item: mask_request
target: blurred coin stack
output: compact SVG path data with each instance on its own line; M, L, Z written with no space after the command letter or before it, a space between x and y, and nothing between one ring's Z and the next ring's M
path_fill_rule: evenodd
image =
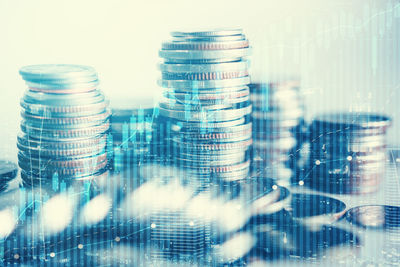
M163 139L163 122L158 120L158 108L155 108L152 101L121 100L117 101L112 101L111 106L112 114L110 119L111 125L111 131L113 143L113 168L114 172L118 173L122 171L129 176L129 170L132 174L136 175L139 166L146 163L160 163L167 160Z
M108 103L101 91L97 89L99 81L96 71L91 67L76 65L34 65L21 68L20 73L28 87L21 101L22 111L21 132L18 137L18 162L21 169L22 184L26 186L45 185L51 185L57 189L61 182L68 184L78 180L92 180L107 175L107 164L106 141L109 128L109 118Z
M363 194L377 191L385 173L386 155L386 132L391 123L391 119L383 115L367 113L334 113L319 115L314 119L310 127L310 143L311 147L310 160L310 184L318 190L336 193Z
M248 149L252 142L251 127L248 116L251 111L251 104L249 100L249 89L247 85L249 83L248 68L249 43L243 34L242 30L215 30L217 31L172 32L172 41L163 43L159 55L164 59L160 66L162 77L159 83L164 89L162 98L159 104L160 108L160 115L167 118L171 123L172 134L171 138L172 156L175 165L183 169L186 176L190 178L193 188L208 191L210 182L215 181L244 179L248 176L250 165ZM202 238L186 238L187 248L191 248L193 254L204 255L205 246L200 242L209 242L209 233L202 234ZM188 233L188 236L196 236L196 233ZM201 222L193 222L196 226ZM188 251L182 247L182 252ZM164 236L167 241L169 236Z
M298 139L301 138L301 126L304 121L304 109L299 90L299 81L288 81L272 83L258 83L250 84L251 95L251 99L253 107L252 115L253 129L253 155L252 168L254 173L261 173L264 177L268 177L276 179L278 184L283 185L289 185L294 173L291 162L295 152L299 145Z
M18 173L18 166L14 163L9 161L1 160L0 161L0 192L2 192L8 189L11 183L16 177Z

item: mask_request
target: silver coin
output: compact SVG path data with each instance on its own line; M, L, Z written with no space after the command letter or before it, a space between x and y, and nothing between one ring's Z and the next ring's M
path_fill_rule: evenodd
M177 103L176 101L168 99L162 99L159 103L160 108L171 110L190 112L206 112L220 110L232 108L232 104L221 104L207 105L203 105L199 103L189 104L191 103Z
M243 118L238 120L219 123L214 124L209 127L203 127L206 125L200 124L182 124L180 123L171 129L172 131L179 132L183 129L186 134L200 134L204 135L217 134L224 134L235 133L246 132L252 129L252 124L248 123L244 124L245 120Z
M246 39L245 35L241 34L240 35L220 36L203 36L199 37L195 36L175 37L172 38L172 42L177 42L175 43L184 42L222 42L241 41L246 40Z
M109 128L109 122L91 127L86 128L64 129L65 130L55 129L51 130L47 129L32 127L28 125L23 121L21 123L21 131L30 136L38 139L53 140L58 140L63 141L64 139L77 138L85 138L103 135Z
M241 131L242 129L237 127L247 127L249 126L242 126L245 122L245 118L242 117L237 119L218 122L204 121L195 122L179 121L175 121L170 130L176 131L180 131L183 127L185 131L192 132L192 131L197 132L203 132L205 133L213 131L214 132L228 132Z
M25 120L29 121L30 123L49 126L53 125L58 126L64 125L64 126L80 124L90 124L102 122L106 121L111 115L110 111L106 110L104 112L93 115L87 116L65 117L58 118L56 117L44 117L23 112L21 112L21 117Z
M162 72L179 73L204 73L215 72L238 71L244 71L248 69L249 62L245 61L238 61L240 62L235 62L216 64L173 64L163 63L159 64L159 68Z
M94 90L94 91L77 94L70 94L66 95L62 94L50 94L42 93L38 92L26 91L24 95L23 100L26 104L38 104L52 106L68 106L83 105L87 105L101 102L106 100L104 96L99 90Z
M107 135L97 136L93 138L83 139L75 139L77 140L71 139L66 142L58 141L49 142L39 139L33 139L26 135L20 133L17 137L17 143L29 148L42 149L58 150L73 149L78 149L87 147L107 145L106 144Z
M53 146L47 146L46 141L42 139L40 143L43 146L37 146L33 143L22 143L18 142L17 146L20 152L26 152L29 156L34 157L52 157L55 159L67 157L71 157L71 158L75 157L79 155L85 155L90 154L88 155L98 154L106 150L106 142L103 142L91 144L85 144L81 146L71 147L61 146L57 148ZM85 141L85 139L82 140Z
M247 70L241 71L233 70L235 71L213 72L191 73L178 73L162 72L160 77L164 80L188 80L199 81L218 80L222 80L239 78L248 76L249 74Z
M178 90L187 88L198 89L220 88L227 87L235 87L244 86L249 83L249 77L242 77L240 78L220 80L195 81L181 80L159 80L159 85L163 87L170 88L178 89Z
M379 229L383 229L387 230L393 228L400 228L400 206L378 205L366 205L352 208L346 212L346 217L347 221L352 224L362 227L366 228Z
M19 165L25 175L30 176L46 179L47 178L52 178L56 174L62 179L73 179L86 177L91 175L95 173L103 171L106 167L108 162L106 160L94 165L90 165L82 167L68 168L46 168L42 169L39 167L32 165L28 162L19 161Z
M42 121L36 120L37 121L29 120L23 120L22 122L25 129L29 128L30 129L32 134L31 137L37 137L36 132L37 129L41 129L44 134L45 135L49 133L53 135L54 131L59 131L61 136L65 133L62 131L64 131L68 130L76 132L76 130L81 129L82 133L83 132L85 131L83 129L87 128L87 129L91 128L96 127L104 123L108 123L108 119L104 119L106 120L101 120L97 121L80 123L71 124L53 123L44 123L45 121L40 122ZM62 130L59 129L62 128Z
M201 97L201 95L206 94L214 94L233 93L244 90L249 88L245 85L240 86L232 87L212 88L205 89L199 88L165 88L165 92L172 92L178 94L183 93L192 95L192 97L197 97L197 96Z
M221 133L199 134L181 134L180 137L183 141L187 141L200 142L198 143L205 142L214 142L212 143L221 142L225 142L223 143L232 142L236 142L251 139L252 135L252 134L251 130L249 130L245 132L227 133Z
M106 169L107 162L105 162L100 165L91 167L68 169L63 168L55 170L47 169L42 170L30 167L30 166L27 167L19 163L21 170L21 177L23 173L25 177L33 177L34 180L40 179L47 180L52 180L53 177L57 176L61 180L69 179L67 180L78 180L85 179L97 173L104 171Z
M221 150L240 149L247 149L252 143L252 139L237 142L217 143L202 143L182 142L179 138L175 137L174 136L173 140L175 144L176 144L183 149L193 149L201 151L217 151Z
M33 65L22 67L19 72L22 77L26 80L52 80L73 79L77 79L87 77L97 77L97 73L93 67L87 66L78 65L58 64L46 64L42 65Z
M243 34L243 33L242 29L214 29L216 30L212 30L186 31L175 31L171 32L171 36L176 37L188 37L186 36L193 37L206 37L213 36L211 37L218 36L232 36L239 35Z
M218 92L214 91L210 92L205 92L201 91L196 94L190 93L182 93L171 91L167 91L169 90L164 91L163 96L169 99L174 99L177 101L197 101L202 103L206 101L234 101L235 99L247 97L245 98L249 99L249 90L247 89L243 89L238 91L230 92Z
M89 181L92 186L96 184L97 181L103 180L109 175L107 169L103 169L95 173L91 173L87 175L79 176L59 177L59 180L63 182L68 183L67 185L71 185L71 183L75 183L77 181ZM21 173L21 177L24 186L34 186L39 185L44 186L49 185L53 185L54 181L53 181L52 177L40 176L35 175L31 173L23 171L22 169Z
M249 43L248 40L240 40L238 41L213 42L195 42L191 41L183 42L178 42L174 41L170 42L166 42L162 43L162 50L219 50L236 49L245 48L249 47Z
M78 168L91 167L101 163L107 160L107 154L103 153L88 157L77 158L65 159L55 159L37 158L24 154L26 153L18 153L18 158L19 162L28 163L30 168L50 169L67 168L65 169L74 168Z
M346 205L341 201L337 199L325 196L320 195L304 194L293 194L291 203L290 208L286 209L291 213L293 218L308 226L312 228L321 226L325 224L330 224L335 221L336 221L345 214L346 209Z
M50 92L59 93L64 91L62 90L66 90L63 92L70 92L68 91L77 92L87 92L95 90L99 84L99 83L98 79L94 81L82 83L51 83L33 82L26 81L27 86L29 87L31 91L37 91L41 92L42 90L45 92Z
M199 59L202 60L206 60L210 59L213 60L218 59L233 58L240 59L249 56L251 52L251 48L240 48L242 49L219 50L159 50L159 56L163 58L172 59L195 60Z
M216 160L221 161L226 160L230 160L243 159L241 160L242 162L246 155L245 151L240 152L242 153L232 154L216 154L218 155L212 154L195 154L181 153L180 152L178 157L184 159L190 159L194 160L195 159L201 161L212 161Z
M90 157L97 154L106 153L106 145L99 145L91 147L87 147L76 149L66 149L62 150L46 149L41 149L26 147L20 144L16 144L19 151L26 154L30 157L43 158L47 159L58 158L64 158L69 159L67 158L84 157Z
M186 105L192 105L203 106L207 107L208 106L222 105L226 106L223 108L228 108L233 107L238 104L240 105L248 102L249 100L249 96L247 95L241 96L239 97L235 97L231 94L229 95L225 95L226 97L224 98L216 99L213 97L207 99L208 96L196 98L196 97L184 99L178 99L171 95L168 95L164 98L167 98L167 102L178 103ZM239 96L240 95L238 93L237 96ZM240 94L241 95L243 95L243 93Z
M209 59L190 59L170 58L164 58L164 63L181 64L217 64L234 62L247 61L248 59L247 57L243 57L239 58L235 57L227 58L229 57L223 57L225 58Z
M206 112L196 112L180 111L168 109L160 108L160 114L164 116L179 120L186 121L195 121L204 123L208 122L229 121L234 121L232 120L240 119L245 116L251 113L251 105L242 108L234 109L230 109L214 111Z
M51 106L39 104L26 103L24 100L21 100L20 104L26 113L39 116L46 117L46 118L51 117L56 117L63 118L61 117L88 116L93 115L105 112L109 103L107 100L91 104L84 105L66 106Z

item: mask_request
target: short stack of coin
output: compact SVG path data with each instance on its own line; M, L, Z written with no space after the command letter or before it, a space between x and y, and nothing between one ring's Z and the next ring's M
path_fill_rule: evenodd
M92 180L107 174L107 164L106 141L109 128L109 118L108 103L103 94L98 88L98 77L96 71L91 67L76 65L53 65L32 65L21 68L20 73L28 87L21 101L22 111L21 132L18 137L17 145L19 149L18 157L23 186L48 185L56 186L60 182L68 183L78 180Z
M154 106L152 101L140 101L139 105L135 104L135 101L112 101L111 106L112 114L110 119L111 125L111 131L113 143L113 168L114 172L127 171L129 168L133 173L137 173L129 167L137 167L142 164L158 162L166 160L161 127L162 123L158 119L158 109Z
M293 152L298 145L298 130L303 120L304 110L299 89L299 82L289 80L284 82L268 83L258 83L250 84L251 97L253 108L252 114L253 130L253 149L252 162L253 172L257 173L261 173L266 177L275 178L280 185L289 185L294 172L290 167L290 162Z
M318 190L339 193L357 194L370 193L377 191L385 173L386 157L386 132L391 123L391 119L385 115L366 113L331 113L317 116L313 121L310 127L310 143L311 147L310 160L310 184Z
M159 54L163 61L160 65L162 77L159 83L164 89L162 98L159 104L160 108L160 115L170 121L172 133L171 137L172 149L171 153L176 165L183 169L186 176L192 180L194 188L208 191L210 183L214 181L233 180L240 180L248 177L250 165L248 150L252 142L252 129L249 116L251 112L251 104L249 100L249 89L247 85L249 81L248 68L249 43L241 30L216 30L214 31L179 32L172 32L172 40L163 43ZM209 239L210 231L207 224L205 232L200 239L195 232L187 234L186 245L191 248L191 254L204 255L209 244L202 244ZM174 237L163 236L167 242ZM181 252L187 252L183 246Z

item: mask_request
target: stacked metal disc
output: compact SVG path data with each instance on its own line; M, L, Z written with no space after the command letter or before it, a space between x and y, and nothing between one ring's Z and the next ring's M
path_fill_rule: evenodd
M165 88L162 100L160 102L160 114L172 120L174 134L172 141L174 149L173 154L177 164L186 170L189 175L203 182L206 187L211 179L239 180L247 177L250 163L248 158L247 151L252 142L251 133L251 124L246 116L252 111L249 99L249 90L247 86L249 82L247 57L249 53L249 43L243 34L242 30L217 30L215 31L181 32L172 32L172 40L163 44L159 54L165 60L160 66L162 74L160 85Z
M375 192L379 187L380 182L384 179L386 159L386 132L391 123L391 119L383 115L367 113L332 113L318 116L314 119L310 127L310 143L311 147L310 160L310 183L315 189L336 193L343 193L358 194Z
M113 142L113 168L114 172L118 172L131 170L135 174L137 173L132 167L147 163L152 163L166 160L165 153L165 149L163 141L161 126L163 123L158 121L158 110L153 105L152 101L142 102L135 106L134 101L112 101L111 106L112 114L110 119L111 125L111 131Z
M293 152L298 146L299 130L303 121L304 109L299 92L299 83L296 81L284 81L286 82L268 83L256 83L250 85L252 105L253 105L252 117L253 125L253 151L252 162L253 172L258 173L262 173L265 177L275 178L280 185L288 185L294 173L291 167L291 157L293 157Z
M109 118L108 103L101 91L97 89L99 83L96 71L91 67L76 65L34 65L21 68L20 73L28 87L21 101L22 111L21 132L18 137L18 163L21 169L21 176L24 186L43 185L48 184L57 187L59 182L67 183L78 180L91 180L106 174L107 166L106 139L109 128Z
M249 81L248 68L249 43L241 30L217 30L213 31L179 32L172 32L172 40L163 43L159 55L164 59L160 66L162 78L158 83L164 88L162 98L159 103L161 115L171 122L171 155L175 165L184 170L185 176L190 179L189 186L198 191L209 191L210 181L237 180L244 179L248 176L250 165L248 149L252 142L250 118L251 106L249 99L249 89L247 85ZM210 245L210 237L211 227L208 223L194 222L197 227L182 236L182 241L188 245L179 247L179 253L184 253L189 247L194 255L205 255L207 249ZM164 235L165 242L177 242L174 236ZM169 216L166 225L172 220ZM202 229L199 237L198 229Z

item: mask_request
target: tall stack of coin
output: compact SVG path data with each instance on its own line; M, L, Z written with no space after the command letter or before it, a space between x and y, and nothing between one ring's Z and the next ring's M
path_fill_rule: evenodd
M173 142L176 152L177 163L189 173L207 184L211 178L234 180L246 178L249 168L249 162L245 153L252 142L251 135L251 125L245 117L251 112L251 105L249 101L249 90L247 86L249 82L247 57L249 53L249 44L241 30L218 30L216 31L186 32L173 32L171 41L163 43L160 55L164 60L160 67L162 74L160 85L165 88L164 97L160 103L160 114L171 119L176 124L172 128L175 133Z
M299 132L303 119L304 111L303 105L299 91L299 81L288 81L272 83L255 83L250 85L252 105L253 105L252 117L253 123L253 160L252 162L253 172L261 173L266 177L275 178L280 185L288 185L294 173L290 166L290 161L294 150L298 144Z
M137 173L137 169L140 165L148 163L159 163L168 159L165 156L165 150L162 133L162 128L163 122L158 120L158 108L154 106L152 101L141 101L138 103L133 100L124 101L121 100L117 101L112 101L111 106L112 114L110 119L111 125L111 131L113 143L113 168L114 172L119 172L124 171L129 177L129 169L135 176Z
M383 115L367 113L331 113L317 116L313 121L310 127L310 143L311 147L310 160L310 175L309 179L312 186L319 190L337 193L343 193L358 194L375 192L379 187L380 182L384 178L386 155L386 132L391 123L391 119Z
M172 40L163 43L159 54L164 60L160 65L162 79L158 82L164 89L162 98L160 102L160 114L170 120L172 132L172 155L176 165L185 170L185 175L191 178L194 186L200 190L209 190L209 183L227 180L237 180L244 179L248 176L250 165L248 149L252 142L251 127L248 116L251 111L251 105L249 101L249 89L247 85L249 83L248 68L249 43L241 30L229 30L202 31L190 32L172 32ZM199 239L187 239L187 246L199 251L197 255L205 254L204 247L200 242L209 242L206 235ZM195 226L201 222L194 222Z
M51 185L57 188L61 182L65 184L78 180L92 180L107 174L107 163L106 142L109 126L109 118L108 103L103 94L98 88L99 83L97 73L92 67L76 65L34 65L21 68L20 73L28 87L21 101L22 111L21 132L19 136L17 145L19 149L18 157L22 180L24 186Z

